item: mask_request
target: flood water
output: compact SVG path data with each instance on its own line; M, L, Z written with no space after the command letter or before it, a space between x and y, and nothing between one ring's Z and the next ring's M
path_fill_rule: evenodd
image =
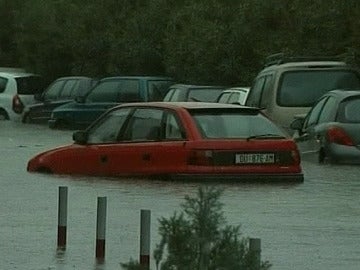
M0 120L0 269L48 270L53 269L99 269L106 270L121 269L120 263L128 262L130 258L138 260L139 254L140 210L145 209L151 210L151 253L159 241L158 230L158 218L171 216L175 211L179 211L185 195L195 195L200 183L190 183L127 179L113 179L32 174L26 171L27 161L36 154L47 149L72 142L72 131L62 131L50 130L46 126L28 125ZM296 270L315 269L320 270L359 269L360 259L360 166L346 166L320 165L303 161L305 180L303 184L279 184L211 183L225 189L221 200L224 204L224 213L228 223L232 225L241 225L243 236L261 238L262 260L267 260L273 265L271 269L282 270ZM104 264L98 264L95 259L96 217L97 197L107 197L106 252ZM65 252L61 253L56 252L58 190L59 186L68 186L68 198L67 247ZM151 268L155 269L154 261L151 257Z

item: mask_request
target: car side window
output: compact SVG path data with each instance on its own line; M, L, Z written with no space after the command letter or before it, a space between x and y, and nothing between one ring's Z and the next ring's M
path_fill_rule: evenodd
M163 110L157 109L141 108L136 109L129 122L123 134L121 139L127 141L132 141L136 142L141 141L159 141L161 138L161 122L163 114Z
M60 91L61 91L65 81L63 80L62 80L54 82L52 85L51 84L48 88L44 93L44 100L55 100L59 97Z
M181 91L181 89L175 89L173 93L171 99L170 97L169 101L178 101L183 100L184 96L185 95L181 92L185 92L186 91Z
M273 77L272 75L268 75L264 78L266 78L263 88L263 90L261 94L260 101L260 107L265 108L266 108L268 107L268 103L271 97L271 91L273 84Z
M103 118L93 127L89 130L88 135L88 144L114 143L118 141L119 133L125 122L131 110L132 109L126 108L121 108L123 109L116 110L108 114Z
M335 120L335 107L337 103L336 99L333 97L329 97L326 102L320 114L319 118L318 123L323 123L333 121Z
M259 107L263 89L265 81L265 76L264 76L257 79L256 80L252 88L249 93L249 95L247 101L247 105L250 106Z
M177 120L176 116L172 113L167 113L165 120L165 140L179 140L186 139L183 137L183 133L181 132L181 128L178 121Z
M74 89L78 87L79 83L79 80L69 80L65 82L63 89L60 94L61 97L64 98L69 98L73 96L72 93L73 91L74 93Z
M327 99L327 97L321 99L311 110L308 116L305 121L305 125L304 125L306 128L313 125L317 124L319 116L320 113Z
M139 86L139 80L135 80L125 79L127 80L123 80L119 81L119 88L117 96L117 101L124 102L134 102L141 101Z
M166 95L165 96L163 101L170 101L175 90L174 89L170 89Z
M7 82L8 80L5 78L0 78L0 93L4 92L6 88Z

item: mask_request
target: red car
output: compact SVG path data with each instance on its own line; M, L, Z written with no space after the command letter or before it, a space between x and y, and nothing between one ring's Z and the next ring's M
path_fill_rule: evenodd
M256 108L228 104L193 102L146 102L120 105L106 112L84 131L78 131L73 134L74 144L50 150L37 155L28 162L27 170L31 172L42 172L60 174L106 176L133 176L177 179L222 180L284 180L302 182L303 178L298 148L294 141Z

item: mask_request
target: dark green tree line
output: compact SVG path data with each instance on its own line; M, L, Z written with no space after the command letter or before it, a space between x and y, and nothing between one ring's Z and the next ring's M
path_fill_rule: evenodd
M335 55L347 52L360 52L360 2L356 0L318 0L314 1L304 0L186 0L182 1L168 0L105 0L101 1L67 0L0 0L0 66L11 66L24 67L31 71L41 74L48 80L65 75L87 75L100 77L111 75L134 74L162 74L174 76L178 81L232 85L249 85L256 73L261 67L266 56L273 53L286 52L296 55Z

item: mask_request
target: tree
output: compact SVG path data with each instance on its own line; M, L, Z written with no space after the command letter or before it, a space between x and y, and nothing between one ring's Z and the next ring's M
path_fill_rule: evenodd
M161 241L157 246L153 254L156 262L157 270L168 270L172 269L185 270L217 270L221 269L226 270L266 270L272 266L266 261L261 263L260 268L256 266L256 258L248 248L248 238L241 238L240 226L235 226L227 225L222 209L223 204L219 201L222 191L213 187L206 187L204 188L199 188L196 197L186 196L180 213L175 212L173 216L168 219L162 217L159 221L160 225L159 230ZM124 269L131 270L142 269L140 265L132 260L126 264L121 264Z

